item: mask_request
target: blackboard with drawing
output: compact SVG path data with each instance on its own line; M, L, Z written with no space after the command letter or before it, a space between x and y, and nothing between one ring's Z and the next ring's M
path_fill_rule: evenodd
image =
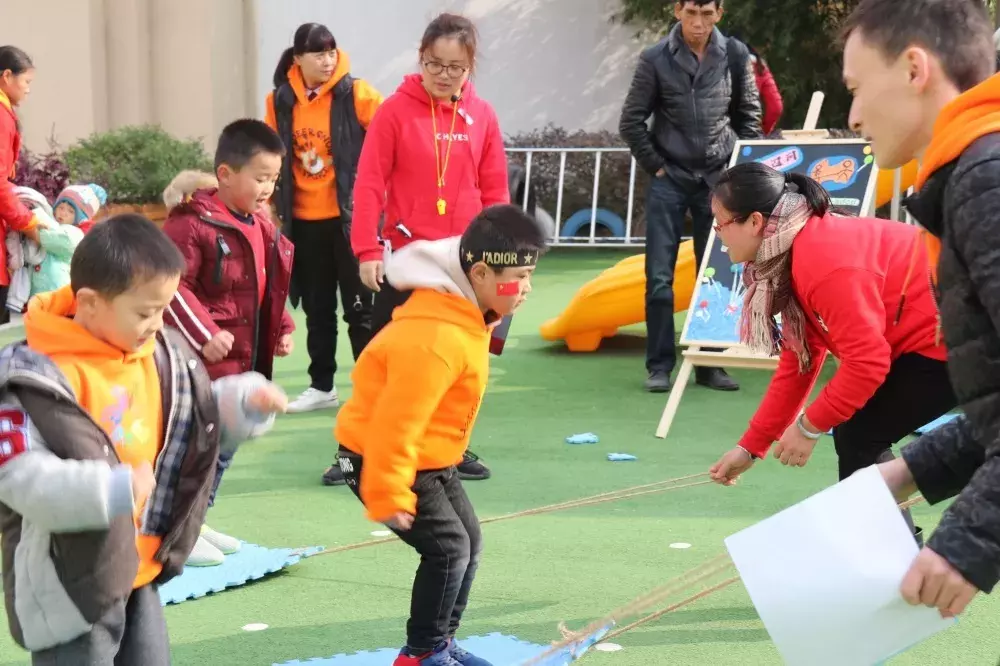
M830 194L834 207L854 215L870 214L877 178L877 169L869 142L862 139L795 141L766 140L737 142L730 165L758 160L781 171L790 171L805 174L820 182ZM727 348L739 345L739 326L744 292L742 264L733 264L713 229L710 235L681 337L681 344L687 346Z

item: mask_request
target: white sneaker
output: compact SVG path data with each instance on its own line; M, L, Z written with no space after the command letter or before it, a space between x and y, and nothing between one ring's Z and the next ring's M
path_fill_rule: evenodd
M197 567L208 567L221 565L225 561L225 556L221 551L206 540L203 536L200 535L195 545L186 562L186 566Z
M224 555L231 555L239 551L242 545L241 541L233 537L218 532L203 524L201 531L201 539L203 539L217 549Z
M339 406L338 396L336 386L331 392L326 392L310 387L301 394L287 406L287 413L301 413L319 410L335 408Z

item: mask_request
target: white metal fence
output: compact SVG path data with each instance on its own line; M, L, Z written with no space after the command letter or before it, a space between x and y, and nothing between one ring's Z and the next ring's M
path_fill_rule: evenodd
M556 246L587 247L641 247L644 243L644 214L645 186L636 186L641 177L644 181L649 178L638 169L636 161L625 147L575 148L543 147L512 147L505 149L509 156L522 165L525 171L525 187L521 200L513 202L526 206L533 184L538 192L536 204L540 221L549 226L551 245ZM607 176L605 165L608 155L629 156L627 191L623 209L620 201L609 201L605 196L606 206L598 205L602 197L602 176ZM567 181L571 176L574 182L583 180L575 170L568 167L568 159L572 156L578 165L587 154L592 155L593 176L586 207L581 207L582 196L575 197L576 202L567 201L566 191ZM894 194L891 205L891 219L910 219L901 210L900 171L896 170L894 177ZM539 164L544 161L546 174L539 176ZM553 176L552 161L557 155L558 162Z

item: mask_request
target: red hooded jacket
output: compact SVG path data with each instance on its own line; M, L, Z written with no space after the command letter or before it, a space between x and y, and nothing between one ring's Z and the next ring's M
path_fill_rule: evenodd
M395 250L415 239L435 240L462 234L472 220L486 206L509 203L507 165L502 136L495 112L487 102L476 95L471 81L466 83L456 110L452 103L433 103L419 76L414 74L406 77L396 92L385 100L376 113L368 129L361 155L354 188L354 207L351 240L355 255L363 262L382 258L378 227L382 216L385 220L381 235ZM444 176L445 186L438 192L435 143L443 166L451 134L451 150ZM438 214L438 198L445 200L445 215Z
M763 108L762 123L762 128L764 135L769 135L774 131L783 112L783 100L771 70L764 61L754 62L755 79L758 89L761 103Z
M18 129L17 118L8 97L0 91L0 237L5 237L8 230L23 231L35 225L33 213L17 198L10 180L14 176L21 149L21 137ZM0 286L10 285L10 278L7 268L7 255L5 243L0 242Z
M818 377L828 351L841 361L834 376L806 410L806 418L822 433L846 421L871 398L887 376L892 362L905 353L916 353L945 362L946 350L937 333L938 313L931 286L926 250L916 226L879 219L828 216L810 219L792 243L792 284L794 295L806 315L806 339L812 358L811 372L800 374L796 354L786 349L781 353L779 366L762 401L739 445L751 453L762 457L798 415Z
M176 295L165 315L166 323L180 330L198 352L222 329L234 335L233 348L223 361L206 366L212 379L254 370L271 379L274 354L281 336L294 331L294 324L286 308L294 250L290 242L279 234L265 212L254 214L252 226L238 221L217 196L215 190L199 190L191 199L172 210L164 224L164 230L184 255L187 266Z

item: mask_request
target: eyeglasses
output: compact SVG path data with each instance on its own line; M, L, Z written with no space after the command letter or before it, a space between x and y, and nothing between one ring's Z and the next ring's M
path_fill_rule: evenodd
M724 228L730 225L735 223L744 221L745 218L734 217L724 222L716 222L713 226L715 232L718 233Z
M463 76L470 68L459 65L445 65L439 62L433 61L427 61L422 64L429 74L437 76L446 71L448 78L457 79Z

